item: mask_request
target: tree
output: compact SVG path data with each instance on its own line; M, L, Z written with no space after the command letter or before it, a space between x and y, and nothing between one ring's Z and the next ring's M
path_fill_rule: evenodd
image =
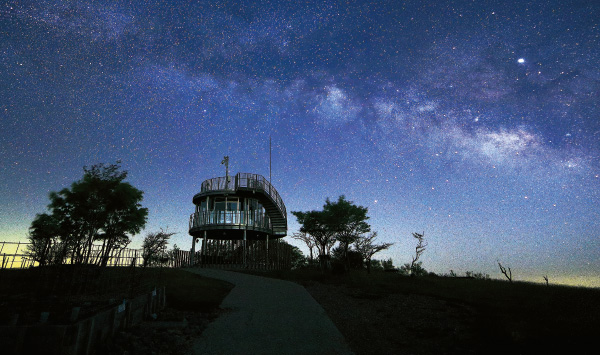
M307 261L301 250L298 247L290 245L291 249L291 268L294 269L302 268L302 267L306 266Z
M429 274L422 265L422 262L419 262L415 263L411 263L413 264L406 263L400 268L400 272L402 275L419 276L425 276Z
M412 259L410 266L410 270L411 275L419 276L414 272L416 269L417 261L425 250L427 246L427 242L424 241L424 232L420 234L418 233L414 233L412 234L414 238L418 240L418 244L415 248L415 255Z
M368 270L379 271L383 271L385 270L383 266L381 261L376 259L371 259L368 265Z
M355 242L355 248L362 256L364 261L367 266L368 274L371 270L371 260L374 255L379 252L387 249L393 245L393 243L373 244L377 236L377 232L373 232L366 236L362 236L358 238Z
M161 259L166 259L168 256L166 249L167 249L168 242L171 236L176 233L168 233L162 230L159 232L154 232L148 233L143 242L142 252L143 262L144 267L148 266L152 266L159 265Z
M385 271L396 271L395 266L394 268L393 262L391 258L382 261L382 265Z
M49 196L50 200L48 207L50 214L56 225L56 232L62 244L58 251L60 262L70 257L71 263L75 264L96 262L105 267L114 250L126 246L130 241L129 234L136 234L144 227L148 212L147 208L142 208L140 204L144 193L123 180L127 177L127 171L120 171L120 163L107 165L99 164L95 165L90 168L84 167L84 174L82 179L71 184L71 188L65 188L58 192L51 192ZM102 245L99 259L92 260L92 247L95 241L102 241ZM35 219L32 228L36 228Z
M355 242L361 235L370 232L370 226L366 221L369 217L367 216L368 208L356 205L351 201L346 200L344 195L341 195L336 202L332 202L327 198L323 210L329 216L331 223L331 227L335 232L335 239L340 242L343 253L343 258L347 270L350 269L350 261L348 256L348 252L351 244Z
M309 234L315 242L318 251L321 268L324 270L328 268L328 262L330 249L336 241L335 238L336 231L332 222L330 214L324 211L318 211L315 210L306 212L294 211L292 213L297 219L299 224L301 225L300 232Z
M305 232L301 232L299 233L294 233L292 236L293 239L299 240L305 243L307 246L309 250L309 265L312 265L314 259L313 250L314 249L316 245L315 241L310 235Z
M501 272L508 280L508 281L512 283L512 272L510 267L509 267L507 272L507 268L503 267L499 261L498 260L498 264Z
M44 213L42 214L37 214L32 223L29 229L29 233L28 238L30 242L27 252L34 260L38 262L41 267L48 263L52 262L50 253L54 244L55 245L59 236L59 227L55 218L51 215Z
M351 269L362 269L364 265L363 259L361 254L357 251L352 249L348 250L346 256L344 254L344 250L343 245L339 245L336 247L331 249L331 253L332 259L341 266L341 271L348 271L347 266Z

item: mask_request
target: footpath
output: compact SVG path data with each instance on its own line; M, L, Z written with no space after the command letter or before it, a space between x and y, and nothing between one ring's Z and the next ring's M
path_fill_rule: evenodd
M227 281L235 285L223 301L220 307L229 310L222 314L205 329L201 337L193 343L193 354L352 354L344 338L323 309L302 286L292 282L221 270L193 268L187 270L204 276Z

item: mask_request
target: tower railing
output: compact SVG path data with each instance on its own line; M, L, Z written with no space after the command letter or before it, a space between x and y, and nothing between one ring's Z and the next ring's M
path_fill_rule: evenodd
M262 191L271 198L282 213L284 219L287 219L287 211L282 199L277 191L270 182L261 175L248 173L237 173L233 179L231 176L225 177L218 177L206 180L201 184L201 193L213 191L234 191L240 188L257 190Z
M202 211L191 214L189 224L189 229L197 228L205 226L225 225L230 226L245 226L267 230L272 230L271 222L269 216L258 211L236 211L214 210L212 211Z

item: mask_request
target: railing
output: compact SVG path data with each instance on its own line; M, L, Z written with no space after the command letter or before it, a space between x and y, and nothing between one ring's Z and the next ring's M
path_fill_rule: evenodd
M33 251L30 250L31 243L27 242L0 242L0 269L23 268L27 268L40 265L35 259ZM138 266L143 264L142 250L138 249L122 248L118 248L111 251L107 262L107 266L131 266L133 261ZM56 256L61 254L63 244L57 243L52 246L48 252L48 263L71 264L72 260L71 255L66 255L58 260ZM87 262L89 264L100 264L103 252L101 245L93 245L90 252Z
M234 191L240 188L246 188L264 191L275 203L282 213L284 219L287 219L287 215L286 208L280 195L270 182L261 175L257 174L243 173L239 173L232 177L219 177L206 180L201 184L201 192L220 191Z
M189 229L195 228L208 225L230 225L249 226L267 230L271 230L271 224L269 216L258 211L233 211L215 210L213 211L204 211L191 214L189 224Z

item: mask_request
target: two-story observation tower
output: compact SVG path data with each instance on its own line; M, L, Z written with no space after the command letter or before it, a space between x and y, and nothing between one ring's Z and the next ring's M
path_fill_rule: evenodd
M189 234L193 237L192 254L195 254L195 245L199 238L203 239L202 249L200 257L206 255L207 241L216 241L215 245L220 245L226 241L243 241L244 256L246 253L246 241L265 241L268 249L269 240L273 241L287 236L287 215L286 208L279 194L269 181L259 174L238 173L234 176L227 175L206 180L201 184L201 190L193 198L195 212L190 216L189 225Z

